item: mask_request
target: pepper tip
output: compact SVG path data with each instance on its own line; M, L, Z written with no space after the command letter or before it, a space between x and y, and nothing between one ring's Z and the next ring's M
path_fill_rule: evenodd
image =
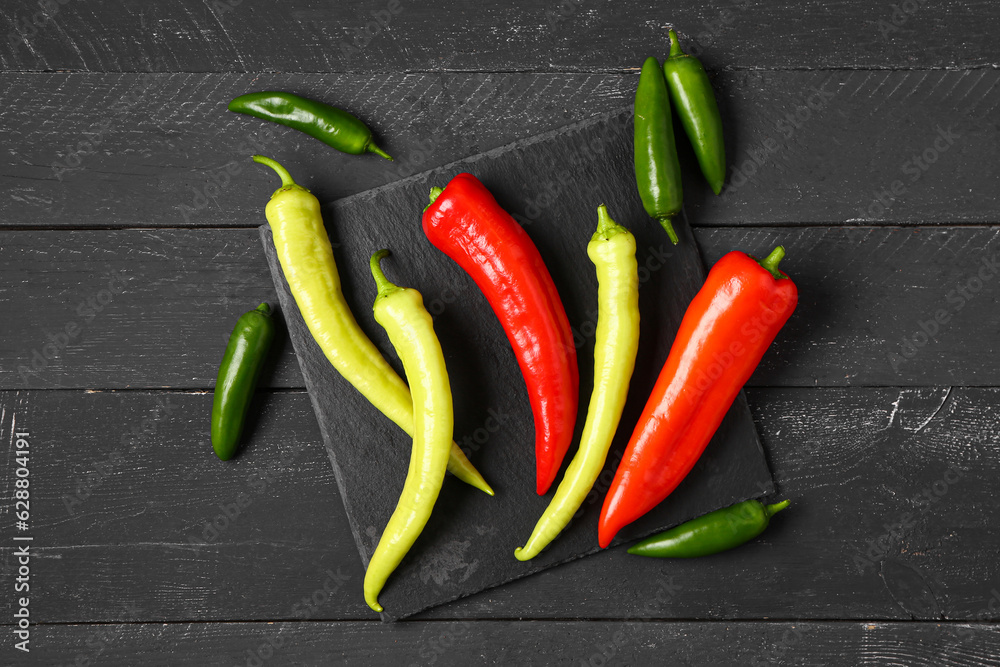
M673 245L678 245L679 241L679 237L673 227L670 217L662 217L657 219L666 232Z
M387 153L373 142L369 142L367 146L367 151L373 153L382 157L390 161L394 161L394 159Z
M765 506L765 510L767 514L768 518L788 507L790 504L789 498L784 500L770 505Z

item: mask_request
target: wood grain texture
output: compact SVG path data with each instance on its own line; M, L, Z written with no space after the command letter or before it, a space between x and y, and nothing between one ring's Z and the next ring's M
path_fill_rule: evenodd
M0 298L7 306L6 336L0 337L0 388L213 388L227 338L238 315L276 297L255 229L228 230L0 231ZM707 263L735 248L762 255L779 242L789 251L783 265L801 288L798 308L751 380L750 386L1000 386L1000 362L995 333L1000 327L1000 277L989 273L1000 252L998 227L874 227L720 228L694 230ZM265 387L298 388L305 386L282 325L272 365L261 380ZM354 243L335 249L337 262L363 263L367 252ZM453 294L428 295L429 302L444 296L460 304L477 297L474 285L458 284ZM348 290L358 313L368 313L367 283L356 283ZM641 266L656 266L655 247L639 249ZM653 271L647 285L669 288L662 275ZM336 237L338 221L328 210L328 226ZM590 317L572 316L578 332ZM61 338L70 324L77 327L74 337ZM945 323L934 323L943 309ZM440 299L433 308L449 307Z
M421 292L444 350L455 407L455 437L471 454L488 440L493 455L476 457L476 466L498 493L492 498L455 484L444 488L429 522L379 595L383 620L393 620L601 551L597 544L598 494L594 493L582 512L542 553L525 563L511 556L526 540L555 493L537 496L533 421L522 373L498 318L467 274L426 240L418 219L432 185L445 185L460 172L473 172L507 211L524 211L521 221L549 271L574 330L581 403L575 422L575 442L583 429L593 375L597 279L585 247L596 229L597 206L616 195L611 211L618 223L633 230L637 247L649 249L651 259L636 276L645 285L639 296L641 340L622 421L635 423L664 362L688 304L701 287L706 272L689 226L680 218L674 224L680 243L674 248L658 225L651 224L637 193L623 194L632 183L632 113L627 111L565 127L511 149L495 150L334 203L332 215L339 223L331 238L344 252L337 268L346 298L357 320L384 349L392 349L370 312L375 290L367 257L382 247L393 253L383 268L401 284ZM261 226L260 235L288 332L308 389L362 561L367 565L395 507L410 465L410 439L392 426L331 365L303 320L279 264L270 225ZM744 396L738 395L703 454L715 466L697 466L666 502L621 530L612 545L653 534L698 516L773 491L772 481ZM609 486L618 464L612 458L603 466L602 486ZM561 178L561 165L573 165L574 179ZM628 442L629 428L619 433L619 450ZM559 197L560 205L541 203ZM563 473L573 458L564 458Z
M30 655L44 664L73 664L77 657L112 666L197 664L204 667L231 667L235 665L280 664L290 667L352 665L506 665L541 666L677 664L696 666L735 664L759 667L772 664L873 666L899 663L916 667L980 667L995 664L1000 647L1000 631L995 624L886 623L694 622L531 622L462 621L443 623L401 623L389 626L372 623L305 622L301 623L161 624L40 626ZM0 655L7 657L11 648L4 646Z
M1000 590L997 531L992 530L1000 452L995 445L1000 389L751 389L746 393L782 497L793 502L758 540L730 553L693 561L664 561L630 557L619 547L421 614L422 619L647 618L745 620L768 618L922 620L1000 620L993 590ZM8 443L12 420L32 433L32 533L35 537L33 614L46 623L160 621L371 619L362 595L363 571L307 395L303 392L271 392L260 401L247 449L228 465L215 460L206 436L211 394L170 392L25 391L0 393L0 441ZM491 455L489 441L472 458L477 463ZM11 565L11 546L1 544L2 562ZM2 505L0 521L10 526L10 505ZM107 463L116 449L126 457L119 465ZM13 465L6 445L4 465Z
M262 221L262 205L273 188L270 172L249 162L250 155L261 151L287 164L326 203L560 126L630 105L635 91L636 73L483 74L461 73L371 74L8 74L0 76L0 129L10 141L0 163L0 225L19 227L120 227L255 226ZM923 71L741 71L715 73L731 168L724 195L715 198L701 179L687 143L680 140L687 215L692 226L842 224L998 223L997 108L1000 98L1000 69ZM344 155L299 132L225 111L228 101L241 93L268 88L286 89L346 107L369 123L396 161Z
M634 66L650 53L666 51L666 26L673 25L700 48L712 67L763 68L830 67L853 68L997 66L1000 56L992 38L1000 22L997 4L982 0L964 3L917 3L895 13L893 5L850 0L833 5L817 1L716 0L665 4L648 0L559 2L548 0L512 4L496 0L476 4L475 12L459 0L447 0L430 6L406 0L377 0L330 3L296 0L283 3L280 12L265 0L178 1L169 5L141 4L115 0L98 3L61 2L44 13L33 3L9 3L0 16L0 65L7 71L43 70L124 71L288 71L351 72L455 69L497 71L586 71L619 70Z

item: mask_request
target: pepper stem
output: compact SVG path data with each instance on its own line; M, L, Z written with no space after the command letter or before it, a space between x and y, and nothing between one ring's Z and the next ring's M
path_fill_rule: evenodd
M265 302L258 306L255 310L265 315L271 315L271 310L269 304Z
M598 208L598 219L597 234L606 235L617 226L617 223L611 218L605 205L601 204Z
M775 514L786 508L790 505L790 500L787 499L777 503L765 506L765 511L768 518L772 517Z
M442 193L443 189L439 187L432 187L430 191L429 197L429 201L428 205L424 207L423 211L425 211L433 205L436 200Z
M678 36L675 30L672 27L669 31L669 35L671 42L668 58L680 57L686 55L682 50L680 45Z
M758 260L758 263L765 269L769 271L776 280L781 279L784 277L778 269L778 265L785 255L785 251L784 247L779 245L763 260Z
M273 159L259 155L254 155L252 158L254 162L265 165L273 169L278 174L282 181L282 186L286 188L297 185L287 170L281 165Z
M394 161L392 157L379 147L373 142L369 141L366 148L367 151L378 155L390 161Z
M388 280L381 269L380 264L380 260L390 255L389 250L383 249L374 253L370 259L370 267L378 292L378 297L381 297L390 292L400 288Z
M666 232L673 245L677 245L679 242L679 238L672 225L670 217L656 218Z

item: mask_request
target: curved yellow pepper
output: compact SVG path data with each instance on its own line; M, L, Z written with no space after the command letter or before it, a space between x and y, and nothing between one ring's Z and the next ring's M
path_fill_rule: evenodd
M454 420L452 395L442 349L434 331L432 318L424 307L420 293L414 289L400 288L387 280L379 267L379 260L389 253L383 249L372 256L370 266L378 288L374 311L376 321L384 327L401 360L412 389L415 428L408 472L398 503L380 539L366 571L364 583L365 600L372 609L378 612L383 610L377 599L387 579L405 556L427 523L442 486L453 436Z
M593 389L580 445L548 507L538 521L525 546L515 550L515 557L523 562L535 557L566 527L589 493L602 470L623 410L638 348L639 326L638 285L635 238L628 230L614 222L609 216L605 205L598 207L598 227L588 246L588 255L595 265L598 278L598 316L594 354L595 364Z

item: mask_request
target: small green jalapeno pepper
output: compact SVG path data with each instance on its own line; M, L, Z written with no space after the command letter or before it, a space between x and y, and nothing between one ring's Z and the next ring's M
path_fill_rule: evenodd
M364 596L368 605L376 612L384 611L377 597L388 578L400 563L421 533L429 518L440 491L448 463L454 428L453 400L443 352L434 330L432 318L424 306L420 292L414 289L397 287L386 278L378 262L390 253L381 249L370 258L370 266L378 291L373 308L376 321L383 326L402 363L412 393L414 418L413 441L408 472L398 503L383 532L366 570L364 582Z
M771 516L789 506L789 500L766 506L757 500L748 500L704 515L644 540L628 549L628 554L664 558L694 558L717 553L737 547L761 534L768 527Z
M238 320L230 336L219 370L215 388L211 421L211 439L214 451L220 460L229 460L236 454L245 419L255 388L258 376L274 337L275 328L268 303L263 303L256 309L243 314Z
M712 87L702 63L696 58L683 52L676 33L672 28L669 32L671 43L669 56L664 64L663 69L671 99L687 136L693 148L703 174L716 196L720 193L725 180L726 162L721 118Z
M391 157L373 142L372 132L361 120L344 110L290 93L265 91L242 95L232 100L228 106L229 110L287 126L305 133L342 152L357 155L370 151L391 161Z
M646 212L663 226L673 244L678 244L678 238L670 221L681 211L683 198L680 166L677 154L670 109L670 100L664 75L657 60L650 56L642 66L634 103L634 165L638 190Z

